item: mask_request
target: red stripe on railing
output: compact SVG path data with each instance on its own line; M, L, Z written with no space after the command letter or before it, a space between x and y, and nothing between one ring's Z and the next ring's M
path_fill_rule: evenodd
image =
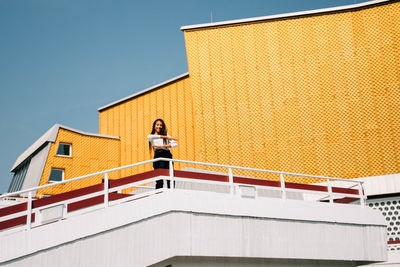
M285 183L285 187L288 188L293 189L297 189L306 190L324 192L328 192L328 188L327 186L319 185L305 184L289 183ZM351 194L358 195L359 193L360 192L356 189L347 188L333 187L332 187L332 192L335 193Z
M44 206L74 198L93 193L98 192L104 189L104 188L103 184L98 184L96 185L95 185L79 189L59 194L48 197L47 197L33 201L33 206L31 207L36 208Z
M337 193L350 194L359 195L359 190L357 189L346 188L332 187L332 191L333 193Z
M75 211L80 209L89 207L95 205L104 203L104 195L99 195L101 196L98 196L83 200L68 204L67 212ZM128 194L110 193L109 194L109 201L117 200L123 198L133 195Z
M109 188L112 188L120 186L127 184L132 183L151 178L158 176L169 176L169 170L165 169L155 169L157 170L150 171L143 173L138 174L115 180L110 180L109 183Z
M26 216L22 216L8 220L1 222L0 223L0 231L6 229L26 224L27 220L27 216L25 215ZM32 214L31 218L31 222L34 222L35 220L35 214Z
M84 208L95 205L100 204L104 202L104 197L105 196L102 195L98 196L83 200L79 201L69 204L68 205L67 211L69 212Z
M251 185L264 186L276 187L280 187L281 185L280 181L275 181L260 179L256 179L241 177L233 177L233 179L234 183L238 183Z
M358 198L345 197L340 199L336 199L335 198L334 203L339 203L346 204L351 203L355 201L360 200L359 198Z
M1 217L16 213L23 211L25 211L27 208L27 202L23 203L22 203L11 206L5 207L0 209L0 217Z
M201 180L216 181L223 182L227 182L229 181L229 177L227 175L223 175L204 173L197 172L183 171L176 170L174 171L174 175L175 177L184 178L194 179Z
M291 189L308 190L313 191L328 192L328 190L327 186L317 185L305 184L289 183L285 183L285 187Z
M386 242L390 245L391 244L400 244L400 240L394 240Z

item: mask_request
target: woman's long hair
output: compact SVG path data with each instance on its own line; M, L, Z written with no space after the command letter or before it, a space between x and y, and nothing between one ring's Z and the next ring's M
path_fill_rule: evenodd
M167 135L167 128L164 121L162 120L164 119L159 118L157 119L153 122L151 134L153 134L157 131L155 131L155 126L158 121L160 121L162 124L162 128L159 134L162 135ZM167 139L163 139L163 143L166 144L167 144ZM151 144L149 141L149 149L151 152Z

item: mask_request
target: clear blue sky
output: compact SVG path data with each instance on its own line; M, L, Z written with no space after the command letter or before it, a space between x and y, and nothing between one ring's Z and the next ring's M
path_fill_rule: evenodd
M366 1L344 0L209 0L162 1L94 0L0 0L0 112L1 116L0 147L0 194L8 190L12 175L9 171L17 157L55 123L59 123L88 132L98 133L98 115L97 108L188 71L183 33L178 29L182 26L210 22L211 11L214 22L234 19L238 19L352 4Z

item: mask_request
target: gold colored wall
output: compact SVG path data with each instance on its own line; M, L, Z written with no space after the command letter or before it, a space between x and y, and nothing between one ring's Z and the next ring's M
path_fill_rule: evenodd
M400 2L393 2L388 4L357 10L302 17L272 20L252 23L184 30L195 115L194 133L199 137L195 160L301 173L350 178L396 173L400 170Z
M188 76L181 79L166 85L158 89L139 96L117 105L101 111L99 115L100 127L99 125L100 133L115 136L119 136L121 140L121 166L152 159L153 154L150 154L148 146L147 135L150 134L153 121L158 118L162 118L166 123L169 135L178 138L178 147L171 149L174 158L192 160L194 159L195 145L193 126L193 104L189 80ZM147 165L125 171L121 171L123 176L145 171L152 170L152 164ZM183 167L177 163L176 168Z
M64 180L65 180L113 168L120 167L120 159L119 144L121 140L82 135L78 133L60 128L55 142L51 144L49 152L40 182L40 186L48 183L48 179L50 174L51 168L59 168L64 169ZM75 189L97 184L104 178L104 175L84 179L79 181L45 189L39 191L38 196L42 195L53 194L69 191ZM60 142L72 144L71 152L71 157L57 156L56 153ZM110 179L118 178L121 173L115 172L109 175Z

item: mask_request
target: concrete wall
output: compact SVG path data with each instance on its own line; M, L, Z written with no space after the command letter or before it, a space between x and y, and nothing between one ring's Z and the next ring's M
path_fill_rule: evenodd
M26 231L0 236L0 266L145 266L158 263L177 256L222 257L231 257L243 259L261 258L266 259L284 259L320 261L365 262L385 261L387 257L386 246L386 226L383 217L376 211L361 206L321 203L310 203L298 200L256 199L246 199L223 194L177 190L173 193L169 191L139 200L87 213Z

